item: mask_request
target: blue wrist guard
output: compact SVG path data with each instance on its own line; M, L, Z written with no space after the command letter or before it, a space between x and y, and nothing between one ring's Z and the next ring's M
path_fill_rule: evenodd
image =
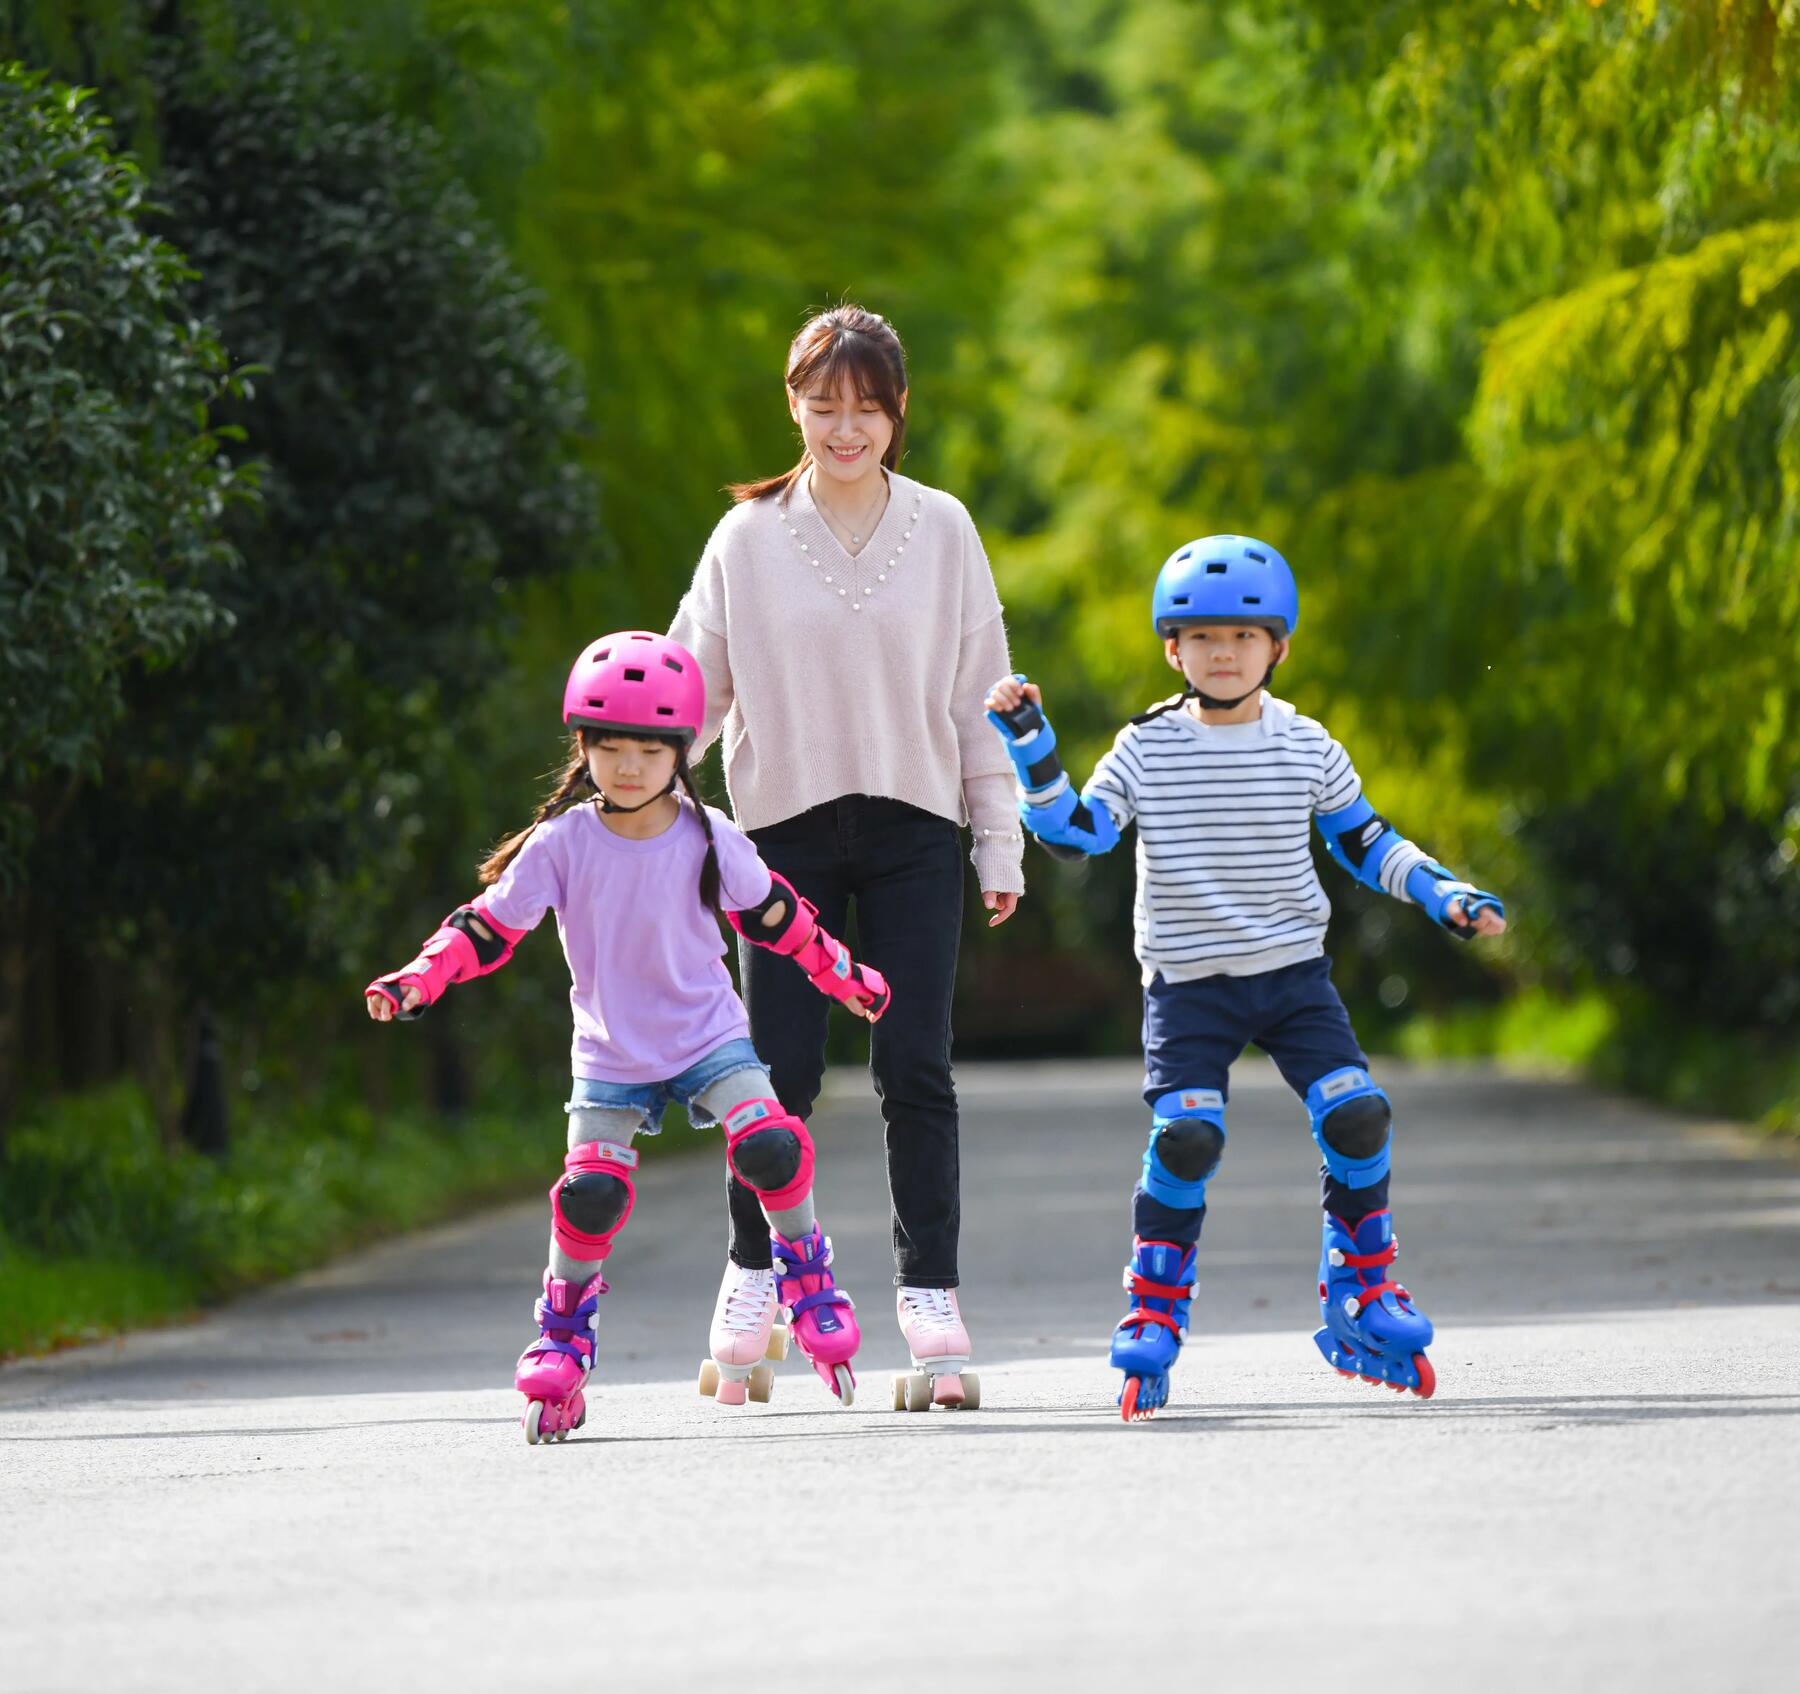
M985 714L997 730L1013 764L1020 785L1033 802L1041 805L1068 787L1069 779L1056 752L1056 735L1041 708L1028 699L1006 713L989 711ZM1022 673L1015 673L1015 681L1027 681Z
M1407 875L1406 888L1408 895L1426 910L1435 922L1463 941L1472 940L1477 933L1472 920L1481 912L1489 909L1504 918L1504 903L1496 896L1457 878L1447 869L1433 860L1414 867ZM1450 901L1457 898L1463 900L1463 921L1452 921L1446 913Z

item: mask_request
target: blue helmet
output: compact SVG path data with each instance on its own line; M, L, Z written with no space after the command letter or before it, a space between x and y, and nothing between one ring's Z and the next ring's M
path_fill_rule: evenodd
M1267 626L1278 638L1292 635L1298 624L1298 592L1292 571L1279 552L1259 541L1242 535L1215 535L1191 541L1173 553L1160 569L1153 595L1153 623L1158 634L1166 636L1179 626L1204 621L1226 621Z

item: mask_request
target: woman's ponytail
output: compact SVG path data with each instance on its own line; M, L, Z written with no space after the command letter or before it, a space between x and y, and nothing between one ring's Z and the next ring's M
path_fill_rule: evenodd
M587 761L583 732L577 729L573 734L569 761L558 777L556 786L539 806L531 824L498 843L478 867L478 880L483 887L497 882L538 825L590 797L593 784Z

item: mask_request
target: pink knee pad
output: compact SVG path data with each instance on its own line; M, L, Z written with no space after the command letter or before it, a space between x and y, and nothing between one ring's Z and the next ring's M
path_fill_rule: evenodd
M785 1112L778 1100L760 1097L739 1103L724 1119L729 1164L738 1178L754 1191L765 1208L778 1212L794 1205L812 1190L815 1162L813 1141L801 1120ZM744 1141L767 1134L770 1141L750 1150L744 1163L739 1163L739 1148Z
M630 1174L639 1163L636 1150L601 1141L579 1144L566 1155L564 1174L549 1191L553 1212L553 1236L558 1246L574 1260L585 1261L603 1260L629 1215L636 1195Z

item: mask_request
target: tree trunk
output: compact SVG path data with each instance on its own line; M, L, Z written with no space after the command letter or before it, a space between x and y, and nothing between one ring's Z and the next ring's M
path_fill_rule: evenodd
M181 1118L181 1133L188 1146L214 1159L223 1157L229 1145L229 1118L220 1040L210 1005L200 1002L195 1022L194 1058L186 1099Z

